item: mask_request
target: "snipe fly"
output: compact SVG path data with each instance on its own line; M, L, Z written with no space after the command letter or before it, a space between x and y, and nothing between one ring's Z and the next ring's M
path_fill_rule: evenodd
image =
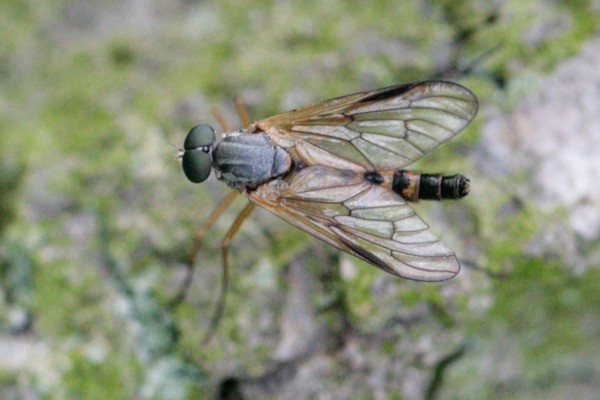
M250 201L227 233L223 242L223 282L220 300L213 321L213 329L223 310L225 288L228 281L228 247L233 236L255 205L262 207L308 233L339 249L394 275L420 281L439 281L451 278L459 272L460 265L453 251L434 236L426 224L407 203L422 200L460 199L469 193L469 179L461 175L422 174L405 168L457 134L473 119L478 109L477 99L468 89L453 83L441 81L423 81L357 93L325 101L250 123L243 107L237 104L247 129L223 134L221 142L216 143L214 130L210 126L202 124L191 129L180 152L183 170L187 178L194 183L204 182L214 168L217 177L234 189L196 233L189 269L194 265L200 238L234 199L236 194L243 192Z

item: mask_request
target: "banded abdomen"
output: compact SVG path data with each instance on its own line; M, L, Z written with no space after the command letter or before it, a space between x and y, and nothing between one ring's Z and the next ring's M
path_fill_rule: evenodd
M381 174L375 171L366 173L365 177L373 183L382 185L392 190L401 196L407 201L414 202L421 200L434 200L459 199L466 196L470 190L470 180L462 175L445 176L441 174L423 174L415 171L399 170L398 171L386 172Z

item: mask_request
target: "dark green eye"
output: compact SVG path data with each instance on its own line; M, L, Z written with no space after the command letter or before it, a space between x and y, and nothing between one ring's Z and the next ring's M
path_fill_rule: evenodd
M209 125L201 124L191 129L184 142L184 152L182 158L182 167L186 176L191 182L198 183L202 182L207 179L210 174L212 163L212 149L215 136L214 131Z
M191 129L186 138L184 142L184 150L191 150L196 149L207 146L212 146L215 136L214 131L212 127L206 124L199 124Z

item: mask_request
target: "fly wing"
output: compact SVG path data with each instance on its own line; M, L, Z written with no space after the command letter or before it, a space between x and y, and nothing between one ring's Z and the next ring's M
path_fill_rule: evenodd
M478 108L477 98L467 89L454 83L440 81L425 81L358 93L326 101L258 121L253 125L255 130L265 131L277 144L288 149L291 155L305 165L323 164L356 170L393 170L402 168L414 162L461 131L476 115Z
M452 250L441 242L429 231L428 226L406 203L399 195L365 179L362 173L349 170L342 170L322 165L317 165L305 168L281 180L275 180L247 193L250 200L310 234L348 253L358 257L394 275L420 281L439 281L449 279L458 273L460 266Z

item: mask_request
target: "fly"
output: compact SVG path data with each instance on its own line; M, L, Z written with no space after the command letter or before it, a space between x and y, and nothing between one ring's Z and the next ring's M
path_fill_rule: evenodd
M229 269L227 260L229 243L256 204L308 233L339 249L394 275L418 281L442 281L453 277L460 271L460 265L453 251L434 236L427 225L407 203L422 200L460 199L469 193L470 180L462 175L423 174L404 169L463 130L479 110L477 99L468 89L453 83L441 81L424 81L357 93L325 101L250 123L246 113L239 102L238 108L247 129L224 134L220 142L216 143L214 130L208 125L198 125L189 132L180 154L183 170L187 178L194 183L204 182L214 168L217 177L234 189L196 233L193 250L189 263L190 279L201 237L240 192L244 192L250 201L226 234L223 243L223 274L220 298L207 339L212 332L223 311Z

